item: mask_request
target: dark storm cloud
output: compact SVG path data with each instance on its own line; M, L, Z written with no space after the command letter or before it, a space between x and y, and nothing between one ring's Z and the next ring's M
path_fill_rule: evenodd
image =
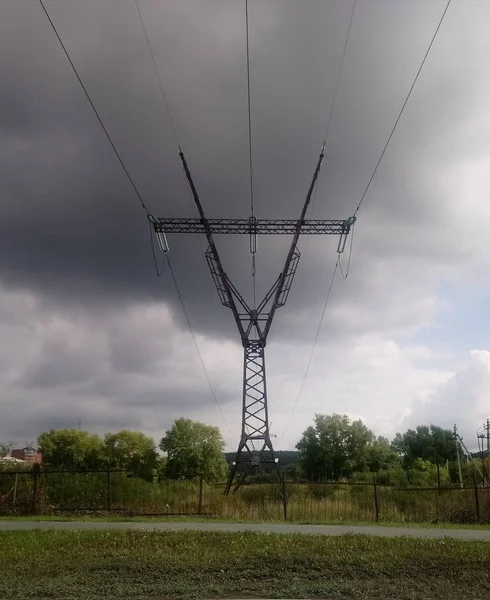
M1 4L1 64L3 87L0 110L5 117L7 134L0 143L2 169L0 243L1 278L11 286L34 289L54 304L110 307L139 300L161 298L176 308L175 318L182 319L170 277L157 281L153 274L145 218L38 4L12 1ZM298 214L318 156L352 4L302 0L298 2L255 2L250 7L252 106L256 211L259 217L294 217ZM141 7L168 96L171 112L208 216L248 216L246 85L243 2L171 2L141 1ZM152 211L168 216L195 215L158 90L137 12L133 2L104 2L62 3L50 0L46 5L133 177ZM343 218L352 213L429 40L443 4L435 2L415 10L413 3L358 3L315 209L317 217ZM176 272L196 328L233 331L220 308L202 257L204 241L170 238ZM233 281L250 297L250 263L245 240L218 239ZM264 293L282 267L287 245L283 240L261 240L258 271L260 293ZM328 277L328 268L317 254L301 261L302 302L322 302L315 294L319 271ZM435 115L423 109L409 113L418 125L404 130L404 142L409 148ZM413 194L408 190L386 200L395 219ZM336 243L325 241L325 257L332 258ZM425 90L428 103L439 80ZM456 106L458 95L453 93L449 107Z
M44 348L43 357L23 374L23 386L31 389L60 386L66 384L73 384L82 382L92 375L96 365L94 360L89 356L78 356L68 355L63 352L57 352L55 348ZM89 353L89 348L85 350Z
M163 387L148 391L139 391L126 386L125 390L119 389L114 379L106 391L100 385L86 390L88 395L74 394L62 389L44 394L42 388L38 394L36 403L30 406L28 414L18 410L19 400L15 398L5 400L2 405L2 413L1 434L10 439L23 436L17 443L22 443L27 435L34 438L41 432L53 428L77 427L80 420L84 429L101 432L114 431L126 428L150 431L161 433L172 424L174 420L184 415L199 419L204 415L218 422L220 418L216 406L206 390L193 390ZM221 407L239 398L221 390L219 395Z

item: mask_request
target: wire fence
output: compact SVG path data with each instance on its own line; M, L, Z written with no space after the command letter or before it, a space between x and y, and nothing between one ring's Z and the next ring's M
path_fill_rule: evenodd
M127 471L43 471L38 469L31 472L0 472L0 514L13 515L74 513L161 516L191 515L257 521L286 521L321 523L348 522L417 522L490 523L490 488L477 485L471 487L399 488L375 483L328 482L320 483L302 483L283 481L260 483L244 483L235 492L225 495L225 484L210 484L201 479L196 481L166 480L153 483L134 476Z

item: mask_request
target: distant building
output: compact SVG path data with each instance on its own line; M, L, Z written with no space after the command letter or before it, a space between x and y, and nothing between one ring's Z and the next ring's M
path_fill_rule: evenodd
M22 449L12 449L10 454L12 458L20 460L31 463L37 463L42 464L42 454L34 449L27 447Z
M22 460L8 455L2 455L4 454L0 455L0 461L1 461L8 463L24 463L26 462Z

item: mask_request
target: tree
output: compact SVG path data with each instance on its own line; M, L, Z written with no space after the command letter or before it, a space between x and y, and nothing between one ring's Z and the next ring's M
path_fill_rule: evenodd
M417 459L430 462L436 465L442 465L457 458L456 446L456 442L451 431L431 424L430 426L423 425L417 426L415 430L409 429L403 434L397 433L392 443L392 448L402 457L405 468L411 468Z
M386 471L400 464L399 457L391 445L388 439L381 436L373 440L366 450L366 461L369 472L373 472Z
M98 469L103 467L105 463L104 445L100 437L87 432L74 429L64 429L56 430L52 429L48 432L41 433L38 438L38 445L43 457L43 462L53 469L82 470Z
M14 445L14 442L10 441L6 444L0 443L0 456L8 456L10 453Z
M210 426L203 423L183 418L176 420L160 442L160 448L167 454L166 475L171 478L193 479L201 476L208 481L223 481L226 477L228 469L224 454L224 441L218 427Z
M130 471L135 475L143 478L152 481L158 476L158 472L161 465L161 460L157 453L155 443L153 439L138 431L123 430L113 434L107 434L104 439L105 455L108 465L113 469L118 469Z
M363 471L369 468L367 450L372 447L376 439L373 433L361 420L351 421L348 416L339 414L325 415L315 414L314 424L306 429L296 447L300 453L300 462L303 472L309 480L316 480L326 478L337 479L342 476L349 475L356 471Z

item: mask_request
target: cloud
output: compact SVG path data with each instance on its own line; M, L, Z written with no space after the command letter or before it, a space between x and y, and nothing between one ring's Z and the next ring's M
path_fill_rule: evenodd
M158 437L181 414L221 425L231 449L237 442L223 423L210 392L168 269L159 280L154 276L145 215L38 5L9 0L0 4L0 68L3 84L0 99L0 335L9 342L0 350L1 436L36 436L43 428L82 424L96 432L134 426ZM465 309L444 293L447 286L482 290L481 274L489 268L488 153L488 4L453 3L359 214L348 280L336 280L301 401L288 433L276 443L291 447L315 412L343 412L362 417L378 432L390 436L416 416L420 402L437 407L456 374L464 372L466 360L457 334L444 336L444 345L427 339L427 330ZM350 2L297 1L255 2L250 7L254 189L256 213L259 218L293 218L299 214L321 146L351 8ZM239 2L173 2L141 1L141 8L168 97L172 117L208 216L246 217L250 214L244 8ZM124 161L151 211L163 216L195 216L170 125L163 107L138 15L133 2L66 3L50 1L47 7ZM317 192L310 217L345 218L355 210L446 3L393 3L358 2ZM337 239L301 239L302 257L287 306L278 311L268 346L268 374L273 430L280 434L289 420L317 328L336 255ZM234 436L240 431L242 353L231 315L219 302L204 260L205 240L170 235L171 260L206 367ZM252 294L248 239L217 238L228 274L248 299ZM257 296L265 294L282 268L289 240L278 238L260 239L257 266ZM456 398L444 413L451 422L459 413ZM484 409L467 411L467 431ZM478 398L488 383L474 364L481 386Z
M78 313L59 313L56 318L21 294L2 293L1 314L7 315L14 305L24 305L23 323L3 324L2 335L15 341L0 356L2 371L2 404L5 411L0 430L0 436L17 435L34 437L46 427L75 427L79 421L92 430L106 431L125 426L143 429L156 437L161 436L175 418L183 415L219 421L219 414L209 389L191 335L182 335L165 306L147 303L133 306L130 310L114 310L110 314ZM216 382L214 388L223 409L240 390L238 371L241 357L240 348L222 346L222 342L197 336L196 340L203 355L209 377ZM223 373L233 374L223 379ZM224 350L227 357L220 358Z
M407 417L406 422L412 425L434 423L450 429L456 424L460 433L464 438L466 444L470 450L476 449L477 445L475 432L480 429L488 416L488 391L490 387L490 352L486 350L475 350L471 351L466 361L463 365L429 394L417 402Z

